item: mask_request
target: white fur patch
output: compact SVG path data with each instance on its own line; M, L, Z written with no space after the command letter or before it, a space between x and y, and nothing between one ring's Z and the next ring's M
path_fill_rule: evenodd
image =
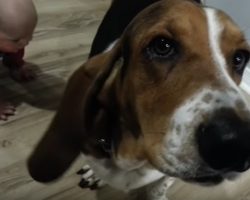
M111 51L118 41L118 39L117 39L111 43L105 50L104 52L108 52Z
M224 77L222 78L226 78L227 82L231 85L230 86L234 88L237 87L235 83L229 75L226 69L226 61L220 47L221 41L220 43L221 35L221 34L224 28L223 24L219 22L217 14L217 11L211 8L205 8L205 12L207 17L208 26L209 38L209 42L213 60L216 65L220 71L220 75Z
M139 188L158 180L166 175L162 173L157 170L147 168L146 166L142 166L139 168L131 170L126 170L118 168L116 164L110 159L98 159L88 156L86 159L88 163L94 171L96 175L111 186L115 188L120 189L124 191L129 191L133 189Z
M197 169L201 161L198 154L196 147L195 134L196 130L206 116L212 115L213 111L223 107L234 107L237 97L233 91L227 91L223 92L218 90L213 90L208 88L204 88L203 90L199 91L184 102L175 112L173 116L170 121L170 127L168 131L169 133L165 139L165 147L163 148L162 159L166 161L167 165L164 167L171 171L169 173L180 176L192 176L197 175ZM207 169L203 169L208 173Z

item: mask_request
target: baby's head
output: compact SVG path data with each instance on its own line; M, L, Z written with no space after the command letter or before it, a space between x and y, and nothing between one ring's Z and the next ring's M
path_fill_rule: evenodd
M25 47L29 42L32 38L32 35L36 25L37 21L37 14L32 0L0 0L0 51L5 52L15 52Z

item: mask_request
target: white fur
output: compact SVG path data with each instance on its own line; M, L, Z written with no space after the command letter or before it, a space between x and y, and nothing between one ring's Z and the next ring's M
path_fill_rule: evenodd
M115 46L119 39L118 39L114 41L110 44L108 46L105 50L104 52L108 52L113 49L114 45Z
M97 176L110 185L115 188L120 189L124 191L129 191L134 189L139 188L156 181L165 176L167 176L155 169L151 169L145 166L142 166L139 168L131 170L126 170L118 168L116 164L110 159L98 159L88 156L86 159L88 163L94 171Z
M105 185L105 181L104 183L103 181L98 178L100 177L96 177L94 172L89 165L84 165L82 168L83 171L85 171L81 174L81 173L79 174L82 175L82 181L83 179L86 185L85 187L94 188L100 188L104 186Z
M220 45L221 44L220 41L221 34L224 28L222 24L218 21L217 16L216 10L215 10L211 8L205 8L205 12L207 17L208 26L209 42L211 52L213 60L215 64L218 68L220 71L219 75L221 76L223 75L231 85L235 85L235 84L226 71L226 62L221 50Z
M213 90L209 88L205 88L203 89L187 99L175 112L170 121L171 126L168 131L171 132L165 139L166 144L163 149L162 157L163 161L167 161L164 168L167 168L170 172L172 174L180 176L193 176L197 175L197 169L202 161L199 157L196 147L196 143L194 134L197 128L202 122L203 118L208 115L208 116L213 114L213 111L217 110L223 107L235 107L238 96L232 91L225 91ZM214 171L204 167L204 173L212 173ZM204 99L208 94L210 97L210 102L205 102Z

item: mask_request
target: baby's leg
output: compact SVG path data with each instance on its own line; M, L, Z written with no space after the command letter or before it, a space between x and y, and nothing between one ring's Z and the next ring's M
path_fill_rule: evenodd
M25 50L23 49L22 49L15 53L4 53L3 58L3 64L10 69L9 70L9 71L12 78L17 81L29 81L34 79L35 77L35 76L34 72L29 69L24 65L25 63L23 59Z

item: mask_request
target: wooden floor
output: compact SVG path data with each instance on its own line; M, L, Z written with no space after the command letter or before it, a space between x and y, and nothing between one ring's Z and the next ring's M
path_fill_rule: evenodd
M17 105L17 115L13 117L7 122L0 122L0 200L41 200L45 199L58 200L119 200L124 199L120 193L109 188L105 188L99 191L95 192L80 189L77 185L79 178L74 172L82 166L83 162L80 158L64 177L60 181L47 185L43 185L35 182L28 176L25 164L27 157L45 130L53 115L66 82L71 73L85 60L92 40L98 25L106 10L111 0L35 0L39 16L39 23L35 32L34 39L27 48L26 59L30 65L38 74L38 79L33 82L25 84L18 84L11 80L7 75L7 71L2 66L0 70L0 97L10 101ZM250 200L250 174L244 174L240 179L234 182L228 182L217 187L210 188L190 185L179 181L172 187L169 195L171 200Z

